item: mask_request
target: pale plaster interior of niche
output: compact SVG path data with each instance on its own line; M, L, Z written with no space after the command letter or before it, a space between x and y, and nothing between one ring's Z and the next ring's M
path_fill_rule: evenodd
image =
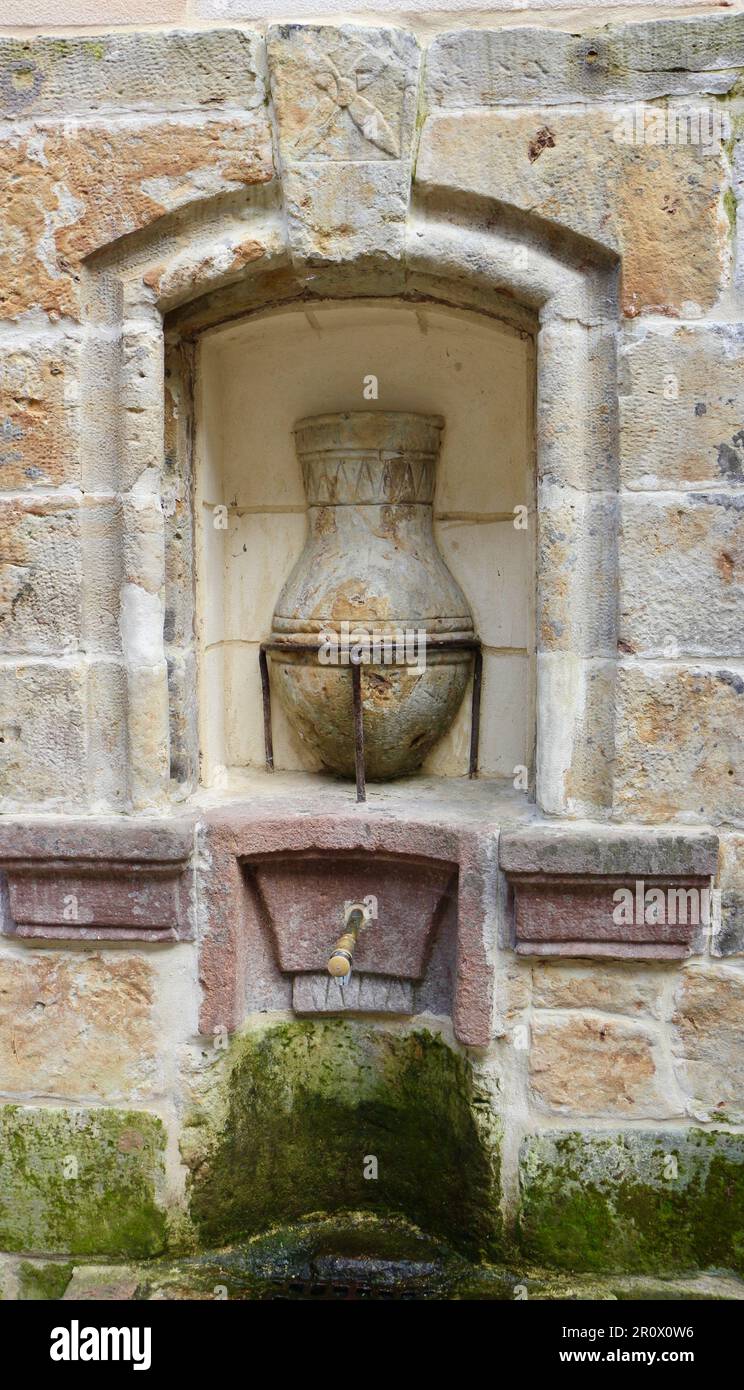
M304 545L306 522L304 489L293 446L292 425L304 415L344 409L401 409L440 413L447 421L435 497L435 531L442 553L469 599L485 649L480 768L485 775L512 777L516 765L532 766L534 738L534 469L533 465L534 343L530 336L499 320L438 306L389 302L325 303L274 310L204 333L197 354L196 420L197 632L199 647L199 721L203 786L223 785L244 769L264 766L258 643L269 634L272 613L283 582ZM467 695L453 727L428 759L424 772L452 778L466 774L471 706ZM278 769L312 771L315 767L274 701L275 762ZM365 401L362 382L371 373L379 379L378 402ZM531 521L527 531L514 528L514 507L527 505ZM228 530L214 527L214 506L228 505Z

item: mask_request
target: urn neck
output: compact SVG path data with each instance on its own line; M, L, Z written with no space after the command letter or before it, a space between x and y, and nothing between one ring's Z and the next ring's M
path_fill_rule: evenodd
M309 507L418 506L431 510L433 500L440 433L444 422L438 417L396 412L360 412L318 417L300 422L295 429L295 438Z

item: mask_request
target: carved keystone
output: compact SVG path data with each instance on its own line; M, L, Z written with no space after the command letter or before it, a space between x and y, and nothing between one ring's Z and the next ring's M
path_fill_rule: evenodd
M351 26L280 25L269 29L267 47L272 91L282 157L288 228L295 258L316 265L337 263L359 255L388 262L401 259L408 202L418 86L419 51L413 35L394 29Z

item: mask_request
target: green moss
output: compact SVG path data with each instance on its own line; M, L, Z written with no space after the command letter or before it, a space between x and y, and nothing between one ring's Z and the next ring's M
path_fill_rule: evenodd
M164 1245L165 1217L155 1202L155 1185L161 1170L164 1138L161 1122L149 1114L109 1110L73 1111L7 1106L0 1108L0 1248L11 1251L71 1254L108 1254L144 1257L160 1252Z
M520 1174L522 1193L520 1228L522 1246L529 1256L552 1267L603 1272L669 1272L714 1266L741 1270L744 1266L744 1135L692 1130L680 1134L632 1131L616 1134L531 1135L522 1145Z
M73 1268L72 1263L52 1263L38 1264L23 1262L18 1269L19 1298L23 1300L60 1300L72 1276Z
M381 1216L399 1213L427 1231L448 1237L455 1247L477 1256L494 1251L500 1243L498 1140L491 1109L478 1089L470 1062L429 1032L393 1033L346 1021L291 1023L241 1038L234 1044L217 1118L204 1129L205 1112L193 1117L199 1153L192 1153L191 1214L203 1245L213 1246L312 1214L367 1210ZM365 1178L365 1168L373 1157L377 1162L377 1179Z

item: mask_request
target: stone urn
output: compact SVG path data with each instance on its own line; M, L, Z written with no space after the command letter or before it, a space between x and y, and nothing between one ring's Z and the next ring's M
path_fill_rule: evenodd
M449 727L463 699L472 666L472 652L436 642L474 638L469 604L440 556L433 535L433 494L443 420L436 416L397 412L350 412L303 419L293 429L308 502L309 535L304 549L281 592L273 617L272 641L280 640L288 649L271 652L273 683L294 729L327 769L352 778L355 769L351 663L360 659L366 774L370 780L383 780L413 772Z

